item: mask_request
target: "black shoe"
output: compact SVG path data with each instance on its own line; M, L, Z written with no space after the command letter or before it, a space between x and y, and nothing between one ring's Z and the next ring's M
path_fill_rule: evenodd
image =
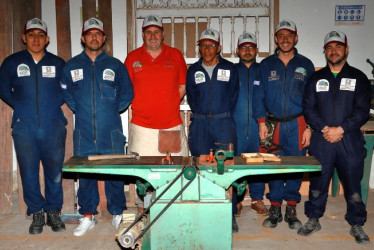
M321 230L321 226L318 218L309 218L305 225L299 228L297 232L298 235L307 236L311 235L311 234L320 230Z
M360 225L352 225L350 232L350 233L355 239L358 244L369 244L370 242L370 240L368 236L364 231Z
M272 228L276 227L278 223L280 223L283 219L283 217L281 211L281 207L272 205L270 208L269 213L269 217L263 221L263 226L268 228Z
M288 205L290 206L286 206L285 221L286 222L288 223L290 229L297 229L301 228L302 224L298 218L297 219L296 212L296 206L294 206Z
M29 233L32 234L38 234L42 233L43 229L43 227L45 224L45 216L43 211L39 211L39 212L33 214L33 221L29 228Z
M56 211L47 211L47 221L46 225L51 227L52 231L56 232L65 231L66 229L65 225L61 220L60 215L60 211L54 210Z
M238 232L239 230L239 228L237 224L235 216L233 214L232 219L232 231L234 232Z

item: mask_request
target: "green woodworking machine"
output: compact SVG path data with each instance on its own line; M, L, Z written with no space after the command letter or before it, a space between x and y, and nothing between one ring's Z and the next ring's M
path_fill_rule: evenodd
M236 187L239 194L245 191L246 182L239 183L236 181L246 176L321 171L321 164L313 157L281 157L281 162L246 163L241 157L233 157L233 152L229 150L218 150L213 157L206 156L194 157L146 157L135 155L126 155L120 158L108 159L96 159L92 160L87 157L74 157L64 163L63 171L68 172L118 175L138 177L137 186L139 193L144 195L149 188L153 188L155 194L149 205L142 214L135 214L124 210L121 224L116 235L119 242L124 248L141 249L184 249L232 249L232 211L231 196L227 190L232 186Z

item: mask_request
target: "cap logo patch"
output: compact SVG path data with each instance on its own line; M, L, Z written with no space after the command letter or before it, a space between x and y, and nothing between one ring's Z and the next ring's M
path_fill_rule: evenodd
M90 19L89 21L89 25L96 25L100 26L100 24L94 19Z
M204 34L207 35L214 36L214 32L212 30L208 29L207 29Z
M154 16L148 16L147 21L150 22L154 21L155 22L159 22L157 18Z
M280 24L281 27L285 26L290 27L291 27L291 24L290 23L286 21L282 21Z
M43 26L43 25L39 19L33 19L31 22L31 24L37 24L41 26Z
M340 38L341 37L339 33L335 31L331 31L333 32L330 32L329 37L336 37Z

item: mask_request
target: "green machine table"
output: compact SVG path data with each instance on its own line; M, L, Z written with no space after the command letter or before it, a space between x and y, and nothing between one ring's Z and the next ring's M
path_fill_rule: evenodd
M306 172L321 171L321 165L314 157L281 157L281 162L245 163L241 157L234 157L234 165L225 164L223 169L219 169L216 165L195 164L200 161L192 157L172 157L173 165L163 165L160 157L144 157L129 159L89 160L85 157L73 157L64 163L63 172L107 174L112 175L135 176L155 189L155 199L150 205L149 214L143 234L127 237L130 232L123 233L126 238L117 237L122 246L135 247L140 238L142 242L138 247L142 249L215 249L231 249L232 243L232 207L230 195L227 191L231 185L243 176Z

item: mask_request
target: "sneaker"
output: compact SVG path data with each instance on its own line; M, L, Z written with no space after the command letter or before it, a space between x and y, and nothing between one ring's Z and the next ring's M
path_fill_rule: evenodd
M268 218L264 220L263 225L264 227L271 228L275 228L279 222L280 223L283 219L283 217L281 211L281 207L273 205L270 208L269 212L269 216Z
M306 222L304 226L300 227L297 232L298 235L307 236L311 235L311 234L320 230L321 230L321 226L318 218L309 218L307 222Z
M352 225L350 232L350 233L355 239L358 244L369 244L370 242L370 240L368 236L364 231L360 225Z
M296 206L288 205L287 207L286 205L285 221L286 222L288 223L290 229L299 229L302 225L302 224L298 218L297 219L296 212Z
M29 233L32 234L38 234L42 233L43 229L43 227L45 224L45 215L43 211L39 211L39 212L33 214L33 219L32 223L29 228Z
M122 220L122 214L120 215L113 215L112 224L115 228L117 230Z
M239 231L239 227L238 227L234 214L232 217L232 231L234 232L238 232Z
M56 210L54 211L47 211L47 221L46 225L51 227L52 231L56 232L65 231L66 229L64 222L61 221L60 215L60 211Z
M79 220L79 226L75 229L74 230L74 236L81 236L85 235L87 231L92 229L95 227L96 221L94 217L93 215L91 221L88 217L84 217L80 219Z
M253 201L251 202L251 206L250 206L252 211L255 212L260 215L267 215L269 214L269 210L266 207L262 200L256 200L258 201Z

